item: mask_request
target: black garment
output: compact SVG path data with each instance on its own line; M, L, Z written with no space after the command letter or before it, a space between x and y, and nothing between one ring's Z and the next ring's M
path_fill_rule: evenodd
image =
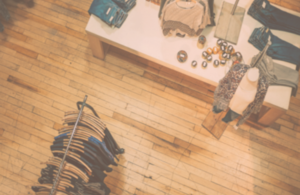
M217 108L217 106L215 106L213 107L213 111L216 115L217 114L223 111L223 110Z
M230 122L234 120L241 115L235 112L230 109L229 109L225 116L222 120L222 121L226 123ZM219 109L218 110L216 106L213 107L213 112L217 114L223 111L224 110Z
M109 150L115 157L118 161L119 161L117 157L115 156L118 154L123 154L125 152L123 148L120 148L112 136L109 130L106 128L104 131L105 135L104 140L106 144L106 145Z
M237 113L230 109L229 110L226 114L224 118L221 120L224 121L226 123L230 122L234 120L241 115Z
M216 25L215 20L214 5L214 0L208 0L209 7L210 11L210 16L211 24L207 25L208 26L215 26Z

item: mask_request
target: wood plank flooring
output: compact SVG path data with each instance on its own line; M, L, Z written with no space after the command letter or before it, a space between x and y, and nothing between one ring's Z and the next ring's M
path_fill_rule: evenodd
M5 27L5 32L0 35L0 194L7 195L35 194L29 187L36 182L44 165L39 163L46 161L51 154L49 147L61 124L61 119L65 111L76 109L75 102L83 100L84 95L88 95L88 103L94 107L105 122L120 146L125 148L125 154L120 156L119 166L114 168L105 180L114 195L205 195L300 195L300 93L291 99L290 109L269 128L258 130L243 124L237 132L230 124L221 138L217 140L201 126L211 107L213 87L171 71L156 64L146 62L141 59L133 58L128 54L111 47L105 61L93 58L84 29L89 17L87 12L92 0L36 0L33 9L9 0L5 2L13 18L8 22L1 20Z
M292 10L297 11L299 12L300 10L300 1L298 0L269 0L269 2L285 7Z

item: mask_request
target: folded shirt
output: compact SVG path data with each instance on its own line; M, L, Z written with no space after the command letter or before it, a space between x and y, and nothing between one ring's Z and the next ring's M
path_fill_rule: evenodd
M209 5L207 0L199 0L195 3L186 2L182 1L183 2L177 2L174 0L167 0L163 8L161 17L162 17L161 25L163 30L163 34L166 36L170 35L179 34L182 36L188 35L189 36L198 36L207 25L211 24L210 17L210 12Z
M136 0L111 0L115 3L126 12L130 11L136 4Z
M93 14L100 18L100 19L106 23L110 26L114 26L120 28L121 26L124 22L128 15L126 12L115 3L111 0L94 0L91 5L89 11L88 9L89 14Z
M288 67L276 63L272 63L274 64L274 73L277 78L277 81L269 83L271 84L269 85L276 85L287 86L292 87L292 95L295 96L297 95L298 85L299 79L299 75L298 71L292 69Z

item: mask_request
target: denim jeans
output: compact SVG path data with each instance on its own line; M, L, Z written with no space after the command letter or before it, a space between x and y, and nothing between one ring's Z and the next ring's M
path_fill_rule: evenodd
M124 11L115 3L111 0L94 0L91 5L89 10L89 14L93 14L100 18L101 19L106 23L111 26L114 26L120 28L123 23L127 17L129 15Z
M271 33L270 29L266 27L263 27L259 28L255 28L253 32L248 41L250 43L259 50L262 51L268 42L269 37L271 37L270 41L273 43L270 46L267 51L267 55L273 58L274 59L285 61L296 65L297 66L297 70L299 70L300 64L300 48L297 47L285 41L284 41Z
M121 8L126 12L130 11L136 4L136 0L111 0L114 2Z
M260 22L264 25L272 29L285 31L293 33L300 35L300 17L290 14L275 7L270 4L268 0L254 0L247 13Z

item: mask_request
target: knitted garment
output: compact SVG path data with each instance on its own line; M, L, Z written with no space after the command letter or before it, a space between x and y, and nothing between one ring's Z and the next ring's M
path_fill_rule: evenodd
M225 110L228 108L230 101L235 93L236 90L239 84L247 71L251 68L249 65L242 64L238 64L234 66L233 66L225 76L224 78L220 80L219 84L216 89L214 93L214 100L213 105L216 109ZM262 105L269 86L269 84L266 79L264 75L260 74L258 85L257 93L256 93L254 101L249 104L247 108L243 111L243 114L239 120L237 124L237 126L238 126L244 123L250 115L252 113L258 113L260 110Z
M164 7L162 11L162 18L161 25L165 36L169 35L174 34L174 31L181 31L183 35L194 36L198 36L207 25L210 24L210 20L209 13L210 15L209 7L207 1L203 2L198 2L190 8L184 8L179 6L176 1L170 0L166 2Z

